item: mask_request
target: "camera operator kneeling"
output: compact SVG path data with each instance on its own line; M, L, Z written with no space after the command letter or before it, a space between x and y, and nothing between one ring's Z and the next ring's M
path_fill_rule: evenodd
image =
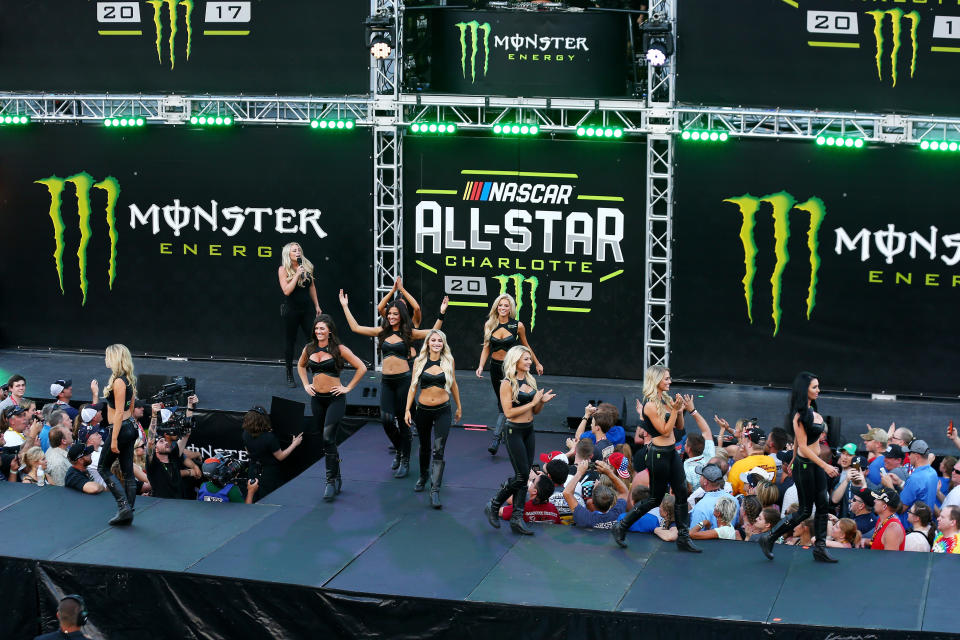
M245 501L236 483L240 475L245 469L245 465L235 458L227 457L222 461L217 458L207 458L202 466L203 477L208 480L199 487L197 499L204 502L230 502L252 504L259 485L258 480L254 477L249 479L247 483L247 493Z
M180 453L186 448L190 433L190 425L189 420L192 410L188 409L185 418L180 409L173 411L163 408L158 404L154 404L149 431L147 455L147 476L151 486L153 497L168 498L182 498L182 476L200 477L200 469Z

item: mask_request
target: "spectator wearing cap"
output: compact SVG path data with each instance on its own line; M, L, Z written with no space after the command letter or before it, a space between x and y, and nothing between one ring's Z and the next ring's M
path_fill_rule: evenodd
M553 524L561 524L561 520L556 507L549 501L554 489L554 483L548 476L540 474L536 476L534 480L528 483L528 494L523 517L526 523L541 522ZM514 512L512 503L501 507L500 514L501 518L509 521Z
M725 496L733 497L730 493L724 490L724 476L721 467L712 462L697 468L699 479L699 485L704 491L704 497L698 501L690 516L690 523L700 523L707 519L713 528L719 526L714 513L716 503ZM738 508L728 524L736 526L739 520Z
M951 470L951 489L946 495L941 505L941 511L950 506L960 506L960 461L955 460Z
M751 426L744 429L741 441L741 446L744 450L745 456L733 464L729 473L729 481L733 490L733 495L744 494L743 483L741 478L742 474L756 467L760 467L771 474L775 475L777 467L775 459L764 452L766 441L766 433L758 426Z
M831 503L839 506L839 517L844 518L850 517L850 502L854 492L858 489L866 486L865 476L859 468L860 464L856 457L856 444L848 443L840 447L838 461L840 472L837 481L831 492Z
M105 487L96 482L88 470L92 463L91 456L94 448L75 441L68 451L67 457L71 465L65 476L64 486L86 494L96 494L104 491Z
M732 496L723 495L715 503L712 516L718 525L713 525L711 519L696 520L692 519L692 525L690 534L693 539L716 539L737 540L742 539L731 523L738 515L737 502Z
M904 550L905 536L905 530L898 516L898 512L901 505L899 494L892 488L885 487L877 491L871 492L874 499L874 511L878 518L876 526L872 536L871 549L878 550Z
M103 416L103 412L93 405L85 405L80 411L78 417L78 421L75 421L76 427L74 431L76 440L85 442L90 434L96 432L105 435L105 428L102 424Z
M858 529L864 537L871 537L875 528L877 519L874 509L874 498L871 490L865 487L861 488L853 488L849 506L849 513L851 518L855 521Z
M64 486L65 476L71 465L67 453L73 442L72 434L69 429L62 427L53 427L50 432L49 437L50 447L46 450L47 465L46 476L48 484L59 486Z
M936 553L941 553L960 554L960 507L954 506L950 506L942 509L938 521L939 532L933 542L931 550Z
M50 396L55 399L55 404L69 415L71 422L77 417L79 411L69 404L72 397L72 380L58 379L50 385Z
M880 473L880 469L883 464L884 458L884 453L888 445L888 437L887 432L877 428L873 428L868 424L868 431L860 436L864 443L864 447L868 454L868 467L867 480L875 485L879 485L881 480Z
M11 406L19 406L25 403L24 398L26 386L26 380L22 375L16 374L9 378L7 383L8 395L4 400L0 401L0 412Z
M762 483L771 485L775 490L775 486L772 483L775 473L767 471L761 467L755 467L745 472L740 474L741 485L744 495L756 495L758 486Z
M939 478L935 470L929 463L930 449L925 441L918 439L910 443L909 452L910 461L914 468L913 473L907 478L906 482L901 481L899 477L891 473L886 474L883 479L883 485L889 488L896 489L901 487L900 494L902 517L902 522L906 522L906 510L916 502L923 502L928 505L935 504L939 482Z
M881 457L882 462L878 467L881 481L875 484L869 481L868 476L867 486L873 490L877 490L883 485L883 479L887 474L895 476L891 480L894 488L900 488L909 475L908 469L908 465L904 465L904 460L906 455L900 445L890 444Z
M569 485L564 491L564 496L573 514L574 524L579 527L586 528L610 529L620 516L626 512L627 487L614 469L606 463L601 461L596 463L596 469L610 480L614 488L598 482L594 483L590 497L585 499L585 506L579 504L574 496L573 487ZM577 470L575 477L577 481L587 472L589 463L581 461L577 465Z
M22 405L10 405L3 410L2 415L3 419L0 423L0 429L3 435L3 444L8 447L25 445L26 437L24 433L29 425L29 416L26 407Z
M696 471L697 466L702 465L715 456L716 449L710 427L706 420L695 407L693 395L684 396L685 404L684 409L694 417L699 433L689 434L684 445L684 451L686 458L683 463L683 467L689 491L693 491L699 484L699 476Z

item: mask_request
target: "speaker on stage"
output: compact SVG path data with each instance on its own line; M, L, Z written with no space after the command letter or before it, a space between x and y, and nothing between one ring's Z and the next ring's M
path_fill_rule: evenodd
M842 428L842 419L838 416L824 416L824 420L828 428L827 435L829 446L833 449L838 449L846 443L843 437Z
M627 418L625 397L622 395L615 395L604 392L599 392L591 394L576 393L571 395L568 401L567 422L568 429L576 430L583 416L584 408L588 403L598 407L600 403L606 402L615 406L620 413L621 419L620 424L625 427Z
M368 420L375 421L380 419L380 383L365 377L347 396L345 416L355 416L364 418Z

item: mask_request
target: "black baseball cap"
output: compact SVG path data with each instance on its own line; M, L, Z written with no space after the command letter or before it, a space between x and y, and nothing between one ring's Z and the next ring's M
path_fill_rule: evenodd
M901 446L896 444L889 445L884 453L885 457L902 460L905 456L904 452Z
M884 487L877 491L872 492L872 496L875 501L881 501L887 504L891 509L895 511L899 508L901 501L899 494L893 489Z
M67 455L69 462L75 462L85 455L89 455L94 451L94 447L85 445L84 443L77 441L72 444L68 451Z
M25 407L18 405L12 405L4 408L4 416L8 419L14 416L22 414L27 412L27 409Z

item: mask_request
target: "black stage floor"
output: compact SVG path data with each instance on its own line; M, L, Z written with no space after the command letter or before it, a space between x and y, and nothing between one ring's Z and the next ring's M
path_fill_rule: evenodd
M862 638L945 638L957 631L955 585L960 559L929 554L837 550L839 565L814 564L809 551L778 547L775 561L765 561L755 543L705 541L703 555L685 554L647 534L631 534L627 551L615 547L608 533L541 524L533 538L517 538L506 525L496 531L487 524L480 508L510 471L505 456L489 457L485 432L454 428L448 442L442 511L426 507L426 494L413 492L417 464L408 479L392 479L380 425L368 424L342 445L344 491L333 504L322 503L322 461L257 505L222 505L142 498L133 527L112 529L104 525L114 507L109 495L85 496L60 488L0 483L0 527L7 533L0 565L0 588L9 609L0 622L0 636L13 638L37 631L38 617L48 620L58 594L80 592L86 597L95 631L111 638L182 638L431 637L488 638L494 635L537 638L650 637Z
M196 378L202 407L243 412L255 404L270 406L271 397L276 396L304 402L309 415L310 407L302 388L290 389L283 383L283 368L274 365L212 361L173 361L160 358L134 358L138 374L183 375ZM864 433L866 424L886 429L892 421L909 428L939 453L956 453L955 447L946 437L947 422L955 419L960 426L960 400L901 398L895 401L872 400L869 396L829 391L829 378L823 380L828 390L820 399L823 414L841 417L844 440L860 443L858 434ZM97 377L102 386L108 377L101 354L65 353L0 349L0 380L4 381L13 373L20 373L28 379L27 396L44 397L50 384L56 378L72 378L75 398L81 400L89 396L89 379ZM673 392L696 394L698 407L706 417L717 413L732 422L741 417L757 417L766 428L782 425L788 394L785 390L737 385L689 384L675 377ZM633 380L581 378L545 375L538 379L540 386L557 391L557 398L546 406L536 421L537 430L566 431L569 399L580 394L597 397L612 395L625 397L628 409L627 426L636 424L632 405L640 390L641 383ZM472 371L457 371L464 411L463 423L485 427L496 422L496 412L488 372L481 381ZM369 375L375 384L379 377L376 373ZM575 411L582 416L582 406L575 406ZM694 421L688 421L688 428L695 429Z

